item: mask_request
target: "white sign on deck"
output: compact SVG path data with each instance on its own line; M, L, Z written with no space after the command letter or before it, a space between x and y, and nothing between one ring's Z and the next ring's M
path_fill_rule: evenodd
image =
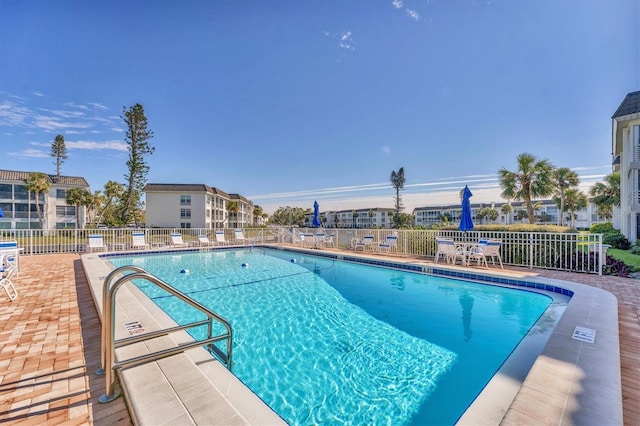
M584 327L576 326L572 338L574 339L590 343L594 343L595 338L596 330Z
M135 335L140 334L145 332L145 330L142 324L138 321L133 321L124 324L127 331L128 331L129 335Z

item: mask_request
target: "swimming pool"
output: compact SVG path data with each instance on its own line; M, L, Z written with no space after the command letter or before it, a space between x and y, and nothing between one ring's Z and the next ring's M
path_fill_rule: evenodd
M253 250L171 254L132 258L122 257L109 259L116 266L133 263L148 270L228 318L234 327L234 373L286 420L293 424L323 423L412 424L453 424L552 301L549 297L534 293L338 261L276 250ZM192 319L176 300L142 285L153 300L180 323Z

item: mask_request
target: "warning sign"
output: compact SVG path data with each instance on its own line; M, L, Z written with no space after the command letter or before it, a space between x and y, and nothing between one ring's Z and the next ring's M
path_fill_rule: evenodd
M135 335L140 334L145 332L145 330L142 324L138 321L132 321L134 322L129 322L124 324L127 331L128 331L129 335Z
M572 338L574 339L590 343L594 343L595 338L596 330L584 327L576 326Z

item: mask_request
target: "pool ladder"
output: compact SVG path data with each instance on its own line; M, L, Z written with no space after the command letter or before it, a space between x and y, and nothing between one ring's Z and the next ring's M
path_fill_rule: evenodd
M115 372L125 367L131 367L154 361L174 355L195 347L204 346L230 370L232 366L232 331L230 323L225 319L201 304L138 266L128 265L113 270L105 279L103 286L103 304L101 350L101 368L95 372L99 375L105 375L106 385L106 393L99 397L99 402L104 403L112 401L120 395L120 391L115 391ZM115 304L117 290L125 283L136 279L143 279L163 289L206 315L207 319L186 324L145 333L121 339L115 340ZM141 342L191 328L207 325L207 338L177 345L173 347L124 360L115 361L115 349L132 344ZM225 327L226 333L213 336L212 331L214 320ZM213 344L226 339L226 353ZM116 276L125 272L133 272L121 277L111 285Z

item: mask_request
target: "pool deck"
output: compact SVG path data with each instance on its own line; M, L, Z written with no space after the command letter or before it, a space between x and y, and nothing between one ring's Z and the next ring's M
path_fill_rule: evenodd
M59 255L21 256L21 275L13 280L20 296L12 303L0 292L0 422L12 424L134 424L122 397L108 404L99 404L96 399L105 392L104 378L93 374L100 367L100 322L79 255ZM534 278L539 277L582 284L609 292L617 298L618 317L617 326L620 350L620 369L623 425L640 425L640 281L623 278L520 268L508 268L502 271L491 268L492 273ZM604 392L583 399L557 395L545 381L562 382L564 374L573 376L571 383L587 383L590 377L578 377L582 370L574 365L567 368L559 355L552 359L541 355L532 370L541 369L554 372L555 376L538 381L527 378L516 399L499 423L506 424L595 424L572 414L589 412L590 398L607 399L606 383L602 383ZM576 353L550 341L550 349L564 356L588 359L591 344L580 342ZM257 415L260 421L230 415L222 422L210 419L209 424L269 424L262 412ZM596 344L606 341L606 331L594 325L597 329ZM396 260L434 265L424 259L401 257ZM378 259L396 259L392 256L374 255ZM198 423L192 416L192 423L207 424L206 418ZM465 268L482 272L485 268ZM598 316L592 309L588 315ZM591 363L598 363L595 354ZM544 389L549 389L545 398Z

